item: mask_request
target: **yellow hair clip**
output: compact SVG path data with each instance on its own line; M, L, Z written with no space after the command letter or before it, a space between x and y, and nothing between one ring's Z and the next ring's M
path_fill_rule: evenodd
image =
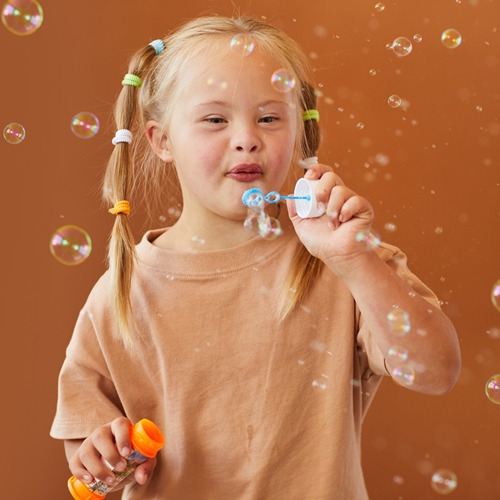
M316 120L318 123L319 119L319 113L318 111L314 109L312 109L304 111L302 117L303 121L312 120Z
M108 211L114 215L118 215L119 213L123 213L127 216L129 216L131 211L130 209L130 205L129 201L123 200L116 203L113 208L109 209Z

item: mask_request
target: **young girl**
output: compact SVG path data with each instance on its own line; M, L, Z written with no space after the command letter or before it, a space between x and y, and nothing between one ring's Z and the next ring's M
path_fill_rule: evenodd
M129 424L148 417L162 429L167 443L158 456L137 467L122 496L127 499L368 499L360 462L360 425L383 375L391 375L421 394L444 394L453 387L460 369L459 347L453 326L440 310L435 296L406 268L406 258L397 248L383 243L375 251L364 244L374 216L370 203L348 188L329 166L315 162L306 172L305 179L318 180L315 193L321 217L301 219L297 214L294 200L268 206L268 215L279 221L283 233L273 240L248 232L243 225L248 213L241 196L251 188L288 194L303 171L297 164L301 158L314 156L319 146L318 114L303 55L296 43L276 28L251 18L206 17L191 21L176 32L141 49L132 58L116 108L115 148L105 176L104 193L116 217L109 249L109 270L97 283L79 317L60 376L58 408L50 435L64 440L71 473L83 481L116 481L103 460L118 470L125 469L125 457L130 453ZM136 248L128 225L129 201L139 186L146 201L153 201L173 173L181 187L183 210L171 228L148 231ZM270 82L277 69L289 72L277 88Z

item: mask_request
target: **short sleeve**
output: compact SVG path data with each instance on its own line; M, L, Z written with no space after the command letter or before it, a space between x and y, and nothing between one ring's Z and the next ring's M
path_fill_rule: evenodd
M361 369L361 375L363 379L367 379L374 375L390 375L386 365L384 356L364 322L363 318L357 306L356 307L356 317L358 326L357 343ZM406 255L396 247L385 243L381 243L380 247L376 250L379 255L386 263L393 270L407 283L412 287L414 291L425 299L435 307L440 308L439 300L433 292L416 276L408 269Z
M84 309L80 313L70 342L66 352L66 357L59 376L57 409L50 433L53 438L62 439L79 439L84 438L91 434L95 428L109 422L118 417L123 415L119 398L113 383L97 338L90 313Z

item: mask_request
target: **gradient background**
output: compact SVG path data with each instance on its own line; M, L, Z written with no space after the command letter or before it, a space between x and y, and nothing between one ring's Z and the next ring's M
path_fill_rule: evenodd
M491 500L500 498L500 408L485 397L485 382L500 370L500 314L492 305L489 293L500 276L499 253L500 193L500 2L496 0L387 0L384 12L375 11L375 0L290 0L286 2L255 0L192 0L185 2L115 0L78 2L43 0L45 19L39 31L27 37L15 36L0 25L0 51L2 64L0 128L17 121L28 131L25 141L15 146L0 139L2 238L2 308L1 320L3 397L0 427L4 454L2 498L67 500L66 480L69 474L61 443L47 435L55 412L58 374L77 315L95 281L105 271L105 247L113 219L100 202L99 183L108 157L115 128L109 117L131 52L195 16L208 12L231 16L236 10L266 19L298 40L315 69L315 85L324 95L319 104L324 139L319 158L332 166L355 191L368 198L376 209L375 226L384 240L401 247L408 255L411 269L440 296L444 309L456 326L463 353L463 372L454 390L443 398L419 395L385 380L366 419L363 432L363 464L371 500L441 498L429 485L434 470L447 467L457 474L459 486L449 498ZM66 268L49 254L49 237L59 226L73 223L86 229L93 240L93 253L83 265ZM101 121L101 131L91 140L81 140L70 132L70 119L80 111L94 112ZM384 47L400 35L412 40L415 33L423 36L410 55L401 59ZM461 46L450 51L439 41L442 31L455 27L464 37ZM142 213L131 218L137 239L149 227L161 227L160 216L168 216L168 206L147 227ZM394 93L407 101L406 109L391 109L386 101ZM389 165L379 166L374 159L378 153L390 157ZM383 229L389 221L398 227L393 233Z

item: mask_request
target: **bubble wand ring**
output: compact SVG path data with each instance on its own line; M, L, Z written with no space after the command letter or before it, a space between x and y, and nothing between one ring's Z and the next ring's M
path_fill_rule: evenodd
M265 197L263 191L258 188L252 188L244 192L242 199L243 204L249 208L252 208L260 205L264 200L269 204L275 204L282 199L301 199L309 201L312 199L309 195L304 196L300 196L290 195L289 196L281 195L276 191L269 192Z

